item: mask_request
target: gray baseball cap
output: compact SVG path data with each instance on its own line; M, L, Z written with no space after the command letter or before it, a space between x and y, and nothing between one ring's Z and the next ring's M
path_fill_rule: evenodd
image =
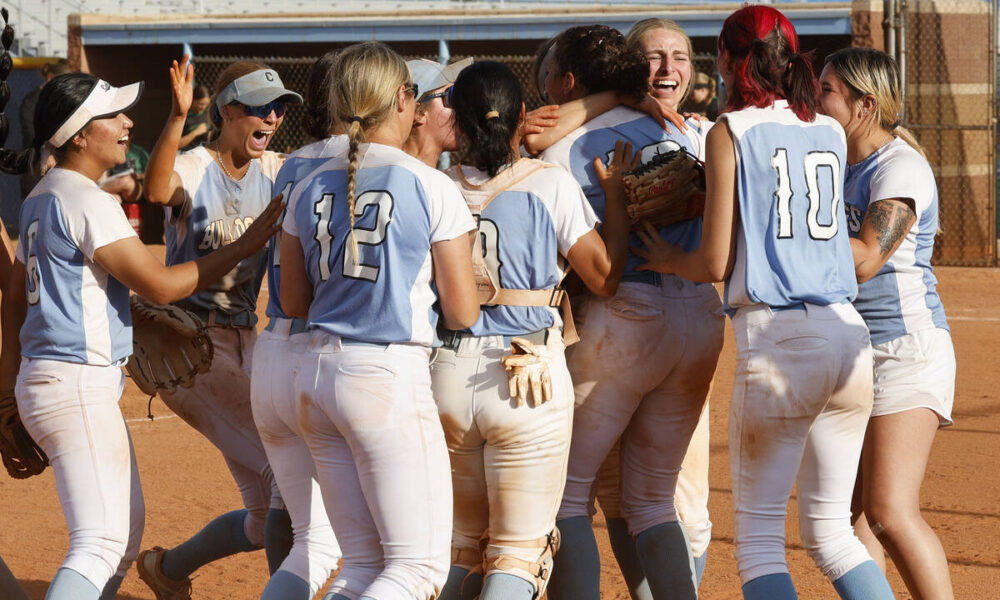
M448 65L444 65L427 59L416 59L407 61L413 82L417 85L422 96L454 82L460 72L466 67L473 63L473 58L470 57Z
M285 88L277 72L271 69L262 69L237 78L223 89L219 94L216 100L216 105L220 108L235 101L248 106L261 106L275 100L281 99L294 104L303 104L303 99L299 94Z

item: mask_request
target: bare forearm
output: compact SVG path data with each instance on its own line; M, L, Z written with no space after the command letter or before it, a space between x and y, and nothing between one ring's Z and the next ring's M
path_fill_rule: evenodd
M5 288L0 306L0 316L2 316L2 349L0 349L0 390L6 391L14 388L20 363L21 353L19 334L26 315L26 300L24 295L22 278L20 289L20 294L13 284Z
M603 287L603 291L609 296L615 294L624 272L628 254L628 243L630 226L625 208L625 200L623 192L622 197L618 199L607 198L605 216L601 232L601 236L606 247L610 263Z
M146 172L146 196L149 201L158 204L169 204L172 199L171 183L176 155L180 146L181 136L184 125L184 117L172 115L167 121L151 153Z
M526 135L523 143L526 150L533 154L542 152L582 125L620 104L615 92L605 91L561 104L558 112L559 116L557 124L541 133Z

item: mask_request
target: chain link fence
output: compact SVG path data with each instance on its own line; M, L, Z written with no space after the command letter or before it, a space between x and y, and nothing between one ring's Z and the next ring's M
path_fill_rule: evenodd
M920 141L934 170L939 192L939 232L935 245L935 264L992 267L997 261L996 81L996 0L896 0L891 22L895 24L895 42L890 42L888 50L895 54L904 76L904 111L901 121Z
M305 96L310 70L317 57L300 57L294 58L280 57L226 56L200 56L193 59L196 69L197 84L203 84L212 90L220 73L230 64L240 61L251 61L266 64L278 72L285 87ZM531 110L544 104L536 89L534 57L530 55L486 55L473 57L478 61L490 60L506 64L520 79L524 92L527 109ZM309 142L302 128L303 110L294 107L289 110L281 127L270 144L272 150L289 152ZM713 75L715 67L713 55L699 54L692 58L696 70ZM421 58L436 60L434 56L404 56L407 60ZM455 56L452 60L460 60L463 56Z

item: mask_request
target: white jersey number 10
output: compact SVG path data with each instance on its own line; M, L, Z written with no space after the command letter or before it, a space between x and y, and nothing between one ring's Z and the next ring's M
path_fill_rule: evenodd
M375 282L380 272L380 266L376 264L369 264L362 262L364 246L377 246L385 240L387 227L391 221L394 200L387 191L367 191L358 196L355 202L354 213L355 218L361 218L369 206L375 206L375 226L369 229L355 226L354 233L360 249L356 258L350 247L350 235L345 236L343 247L342 276L346 278L360 279ZM318 217L314 238L320 246L319 269L320 276L323 281L327 280L331 274L330 259L333 236L330 229L330 223L334 207L335 194L324 194L314 206L314 212Z
M807 190L806 196L809 202L809 207L806 218L810 237L817 240L830 240L838 233L837 211L842 197L842 183L840 162L838 156L832 152L820 151L807 153L803 160L803 165ZM789 163L787 150L779 147L771 158L771 165L778 173L778 187L776 192L778 217L778 238L793 238L791 202L793 195L789 173ZM819 213L821 205L821 190L819 180L821 167L825 167L830 177L833 196L830 200L830 215L828 224L819 223Z

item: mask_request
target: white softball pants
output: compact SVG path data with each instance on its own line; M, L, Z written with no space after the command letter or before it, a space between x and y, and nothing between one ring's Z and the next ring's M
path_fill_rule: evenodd
M537 405L530 400L521 407L509 396L508 377L499 359L510 353L502 336L472 337L462 338L457 349L439 348L431 366L433 390L450 454L455 503L453 547L469 550L468 556L479 555L481 537L488 527L490 536L485 555L490 558L501 554L532 562L537 561L544 548L531 546L552 531L564 488L571 431L574 397L561 340L548 343L553 396L549 402ZM473 564L458 564L469 569Z
M213 363L209 372L198 375L192 388L177 387L172 393L161 393L161 398L170 409L205 437L221 451L238 487L248 514L245 525L246 536L256 547L263 547L266 516L270 508L283 509L284 505L253 418L250 403L250 371L253 348L257 335L253 328L233 328L212 326L208 331L214 345Z
M327 516L309 448L304 439L301 425L302 419L292 384L299 369L309 341L309 334L305 332L290 335L291 319L272 319L271 330L262 331L257 340L252 359L251 400L253 415L273 473L292 522L294 541L291 551L280 567L309 583L312 595L328 580L340 557L340 550Z
M662 286L623 282L614 298L586 297L581 312L580 342L567 351L568 364L575 387L576 402L567 481L558 519L588 515L588 505L595 476L617 441L621 436L621 477L622 513L633 536L661 523L679 521L674 498L678 475L706 400L722 346L724 323L720 310L721 302L713 286L696 284L665 275Z
M398 344L379 346L345 342L338 336L314 330L295 381L296 400L300 405L301 430L310 449L328 513L343 554L342 566L329 590L353 600L360 597L382 600L427 600L439 594L448 576L452 522L452 491L447 448L431 391L429 363L430 348Z
M866 324L850 303L821 306L806 304L803 309L773 310L764 304L741 307L732 319L738 353L731 405L729 439L735 515L735 553L742 583L767 575L788 572L785 554L785 522L792 485L796 483L802 542L811 557L831 581L871 558L851 528L851 501L864 435L872 405L872 353Z
M61 566L79 572L100 591L113 575L124 575L138 555L143 532L145 508L131 439L118 403L123 390L124 374L119 366L94 366L53 360L22 358L15 391L20 415L27 430L49 458L70 537L69 549Z

